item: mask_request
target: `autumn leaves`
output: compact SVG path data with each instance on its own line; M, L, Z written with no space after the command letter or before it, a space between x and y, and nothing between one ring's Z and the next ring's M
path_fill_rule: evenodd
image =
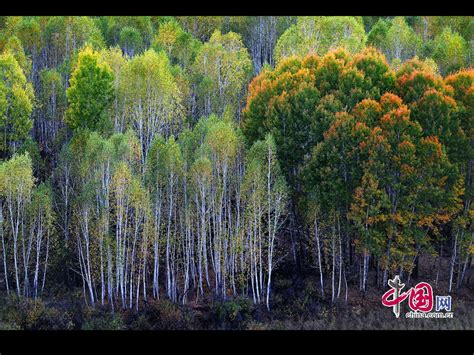
M330 277L332 300L339 297L349 269L359 265L360 290L366 291L369 262L373 257L377 284L384 285L389 271L410 275L421 252L436 254L445 241L446 226L457 221L471 201L464 189L472 189L471 184L466 182L464 173L472 158L470 151L471 127L464 117L472 110L466 94L473 86L472 71L462 71L445 79L433 72L429 64L415 58L404 63L397 72L392 70L379 52L369 48L355 55L342 50L335 50L321 57L310 55L303 59L293 57L283 61L272 71L263 72L251 83L242 128L250 140L272 131L277 143L280 162L292 189L292 194L313 238L314 253L320 274L320 288L324 297L324 279ZM465 231L462 255L466 258L472 238L466 237Z

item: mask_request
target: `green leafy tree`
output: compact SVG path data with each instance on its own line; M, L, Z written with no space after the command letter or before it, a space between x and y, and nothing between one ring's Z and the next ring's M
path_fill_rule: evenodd
M45 285L48 266L51 262L51 257L55 255L57 250L56 239L54 233L55 212L53 208L52 193L51 186L47 183L41 183L33 190L31 204L29 207L29 227L30 233L29 238L30 252L32 256L31 265L28 270L30 285L28 286L30 295L35 299L43 293Z
M181 199L181 194L180 183L183 177L183 167L184 163L180 147L172 135L166 142L160 136L156 136L153 141L147 160L147 179L151 187L153 192L152 196L157 232L154 243L155 247L155 255L154 284L155 292L158 292L158 276L157 263L159 263L159 254L158 244L164 244L165 248L166 282L166 292L168 297L173 301L177 302L178 282L178 262L177 255L179 251L181 241L180 234L175 232L178 221L177 206ZM163 236L163 240L160 239L161 233L159 232L162 227L164 231ZM163 209L163 217L160 215Z
M110 110L114 96L113 79L113 74L108 64L101 62L99 54L90 47L86 47L79 53L78 62L72 74L69 88L67 89L68 107L66 113L66 122L72 130L83 129L106 131L111 127Z
M2 136L0 147L0 154L3 159L15 152L26 138L33 125L31 115L33 108L34 93L31 85L27 80L21 68L15 58L11 53L7 52L0 55L0 129Z
M341 47L354 54L364 48L366 40L365 30L362 22L358 18L346 16L347 17L336 16L324 17L320 16L318 17L297 17L297 23L286 30L277 41L275 49L275 55L277 64L283 59L293 55L304 56L308 54L314 54L323 55L330 50Z
M60 132L64 125L64 116L67 106L67 98L63 80L61 74L55 69L45 69L40 72L40 87L38 91L39 100L41 103L36 111L34 126L34 136L44 151L50 154L58 150L58 145L62 143L60 140Z
M115 94L111 110L111 114L113 121L114 132L126 132L126 112L125 101L123 97L122 87L124 79L125 69L127 66L127 58L124 57L121 48L116 46L100 52L101 58L105 63L107 63L112 71L114 80L113 83L114 92Z
M22 155L15 155L10 159L4 162L0 166L0 179L2 210L1 213L2 224L5 223L5 227L2 228L2 242L5 276L8 280L7 264L12 260L14 275L15 285L17 296L29 296L29 277L28 273L29 261L26 257L27 249L32 246L27 242L30 236L28 232L28 208L31 202L31 196L35 181L32 172L31 160L28 154ZM5 246L5 231L7 234L8 252ZM7 291L9 290L8 281L7 279Z
M388 19L379 18L375 24L371 28L367 36L367 45L373 46L377 48L381 48L387 40L387 35L390 28L392 24Z
M226 19L222 16L178 16L177 19L183 27L183 29L190 33L195 37L201 41L209 41L215 31L219 31L223 30L224 23Z
M468 45L462 36L456 32L454 32L447 26L438 36L436 36L433 42L433 46L432 57L438 64L442 73L445 74L453 72L459 69L466 65L468 54Z
M184 70L190 70L197 54L201 46L201 42L195 38L189 33L183 30L179 23L175 19L161 24L154 38L153 45L156 50L163 49L174 63L178 63Z
M268 310L270 310L270 297L272 277L272 273L275 266L276 246L277 242L276 238L286 211L287 188L285 179L280 169L276 152L276 146L272 136L268 134L263 141L256 141L248 152L246 170L243 182L243 190L246 206L246 233L249 240L251 257L250 273L252 288L253 299L256 304L265 301ZM261 272L265 269L265 275Z
M32 66L31 59L27 57L22 44L18 37L14 36L8 37L8 39L4 47L4 51L7 52L7 51L13 54L18 63L22 69L26 77L30 77Z
M453 242L449 276L449 293L455 288L460 288L464 281L473 252L472 247L474 241L472 236L473 220L474 212L473 214L472 200L474 193L470 170L473 162L474 153L472 147L474 129L472 125L472 119L474 104L474 72L471 68L470 70L463 70L449 76L445 79L445 83L453 89L453 96L456 101L459 111L459 125L464 139L461 142L460 153L455 161L458 163L459 169L464 179L464 184L460 188L463 192L463 208L453 223L454 227L452 233L452 238Z
M273 67L275 63L275 57L274 52L277 40L290 26L296 22L296 16L232 16L228 18L226 30L238 33L242 35L243 42L248 49L253 61L253 67L256 74L260 72L265 65L269 65Z
M408 108L396 97L388 94L381 99L382 112L380 120L367 143L369 153L364 170L364 177L355 192L355 200L351 206L350 218L354 219L363 239L360 246L369 247L368 251L377 257L384 248L384 253L380 258L381 266L384 270L382 286L386 284L388 273L399 269L398 273L407 272L411 274L421 252L434 253L428 237L439 237L440 228L448 222L459 209L459 192L456 188L458 176L454 167L449 161L445 151L436 136L423 137L420 125L415 121L410 121Z
M42 37L44 32L40 22L37 17L17 16L11 16L6 19L6 25L4 31L5 40L4 49L10 48L15 57L22 68L26 76L34 83L35 83L41 52L43 50L45 42Z
M343 50L337 50L329 53L322 57L311 55L303 59L291 58L283 61L273 71L269 70L264 71L251 82L242 124L244 134L250 143L263 138L267 132L271 132L276 142L281 166L293 191L301 191L301 187L297 181L305 159L310 153L315 144L323 140L325 132L333 122L337 112L354 107L357 103L365 98L379 98L385 91L393 90L395 83L395 75L388 65L383 55L373 49L367 49L361 53L353 56Z
M208 42L203 45L196 57L193 68L195 73L201 102L202 114L207 115L214 113L221 115L226 107L229 106L238 111L243 92L252 70L252 63L247 50L242 42L240 35L232 32L223 34L219 31L215 31L212 35Z
M42 19L44 28L41 30L44 40L45 50L48 55L48 68L63 66L65 71L63 74L63 78L66 83L69 79L70 70L75 55L87 44L96 50L105 47L105 42L102 33L92 18L85 16L53 16Z
M403 17L396 17L391 21L391 25L386 34L386 39L380 43L382 49L390 62L403 62L417 54L421 47L421 39L407 23Z
M155 135L160 134L166 137L177 132L183 126L184 111L183 94L172 72L172 68L168 57L162 50L158 53L150 49L128 61L122 72L122 76L119 86L119 98L123 103L125 111L124 113L128 119L126 126L132 128L136 131L142 147L142 158L146 159L147 154Z
M132 57L136 54L140 53L143 47L143 40L139 31L133 27L126 26L121 29L119 37L119 43L124 53L128 56Z
M439 35L448 27L452 29L455 32L459 33L466 41L470 41L472 38L472 34L474 30L474 19L470 16L431 16L427 18L427 24L431 39Z

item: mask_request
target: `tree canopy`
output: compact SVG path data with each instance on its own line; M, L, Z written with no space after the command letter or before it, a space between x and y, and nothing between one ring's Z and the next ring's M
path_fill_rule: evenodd
M474 22L471 16L79 16L4 16L0 20L0 300L40 303L41 297L70 310L72 300L91 317L123 317L140 329L151 311L162 322L174 323L180 312L189 312L175 323L183 324L195 318L206 324L217 318L223 327L236 321L259 328L258 318L280 322L288 317L306 317L319 308L322 314L344 303L353 311L374 294L380 294L396 274L408 286L427 279L443 294L469 294L473 255L474 71L472 67ZM37 320L36 313L24 316Z

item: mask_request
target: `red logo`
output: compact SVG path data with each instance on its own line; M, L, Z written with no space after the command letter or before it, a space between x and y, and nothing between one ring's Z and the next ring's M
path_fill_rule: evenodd
M431 311L433 307L433 293L431 285L425 282L419 282L415 287L411 289L409 300L409 307L414 311L420 311L425 313Z
M400 316L400 305L408 296L409 300L409 306L414 312L419 311L424 313L432 311L433 305L433 293L431 285L425 282L421 282L407 291L402 293L400 292L406 285L401 283L398 275L396 275L393 280L389 280L388 285L392 288L383 294L382 299L382 304L387 307L393 307L393 311L397 318Z

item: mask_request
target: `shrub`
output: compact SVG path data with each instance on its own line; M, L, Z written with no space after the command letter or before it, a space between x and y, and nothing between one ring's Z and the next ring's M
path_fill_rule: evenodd
M11 296L7 300L5 308L1 313L3 314L3 319L0 325L2 329L44 330L63 330L73 329L74 325L71 315L63 310L52 306L48 306L40 299L34 300L27 298L23 298L19 299L15 296Z
M233 300L216 303L209 313L209 318L211 322L216 322L218 326L227 329L240 329L244 327L246 323L252 320L252 316L255 310L255 308L251 301L247 298L238 298Z
M186 323L185 318L182 311L179 306L166 299L160 300L150 300L147 305L146 309L146 313L148 314L150 323L151 323L153 329L186 329Z
M105 314L100 314L90 319L86 320L82 326L82 330L125 330L126 328L120 313L107 313Z

